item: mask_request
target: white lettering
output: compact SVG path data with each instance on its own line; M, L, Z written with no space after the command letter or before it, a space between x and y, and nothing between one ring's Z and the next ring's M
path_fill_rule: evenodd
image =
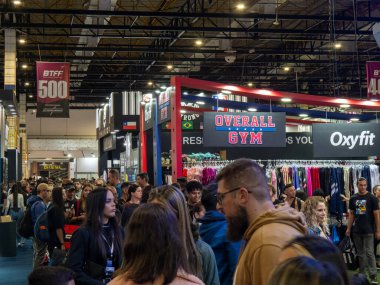
M189 144L189 138L187 137L183 137L183 144Z
M331 135L330 139L330 143L334 146L346 146L350 149L354 149L356 145L363 146L374 145L374 140L377 136L375 134L370 132L371 131L363 131L358 135L350 135L346 136L339 132L335 132Z

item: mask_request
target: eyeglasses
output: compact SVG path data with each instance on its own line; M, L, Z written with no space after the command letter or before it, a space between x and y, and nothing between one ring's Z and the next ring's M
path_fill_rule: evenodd
M234 188L226 192L222 193L218 193L216 194L217 202L221 205L222 205L225 195L226 195L233 192L238 190L242 188L241 185L240 187Z

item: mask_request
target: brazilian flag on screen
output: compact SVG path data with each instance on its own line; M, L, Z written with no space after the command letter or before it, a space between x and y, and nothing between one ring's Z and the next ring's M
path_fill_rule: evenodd
M193 122L194 121L182 121L182 129L185 130L193 130L194 127Z

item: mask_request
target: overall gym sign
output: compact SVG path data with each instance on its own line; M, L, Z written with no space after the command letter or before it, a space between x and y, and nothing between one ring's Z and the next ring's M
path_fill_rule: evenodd
M357 123L353 124L313 124L313 139L314 157L363 157L376 156L380 155L380 146L379 142L380 138L380 124L374 123Z
M36 62L37 84L37 117L69 118L69 93L70 87L69 83L70 73L70 64L65 62Z
M286 147L285 132L285 113L266 113L248 112L242 113L220 112L204 112L204 146L215 147Z

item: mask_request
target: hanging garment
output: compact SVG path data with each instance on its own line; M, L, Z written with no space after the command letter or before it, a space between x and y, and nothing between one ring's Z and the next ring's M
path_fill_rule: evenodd
M321 168L323 167L319 168L320 185L320 189L325 193L328 183L326 186L325 176L326 168Z
M302 190L300 184L300 182L298 174L298 169L295 165L293 168L292 175L293 173L293 184L296 190Z
M271 183L274 188L275 188L277 194L278 192L277 178L275 169L274 168L271 172Z
M320 183L319 172L319 168L315 167L314 166L311 170L312 174L312 184L313 190L320 188Z
M312 196L313 189L312 186L312 176L311 169L310 167L306 167L306 171L307 185L307 194L309 197Z
M281 168L281 171L284 182L285 185L291 183L289 175L289 168L285 166Z
M362 170L361 175L363 177L367 180L367 190L372 193L372 187L371 180L370 169L368 165L365 165Z
M342 217L343 211L343 207L340 195L341 194L341 190L340 179L339 175L342 175L342 171L340 169L336 168L331 168L330 171L330 204L329 211L330 209L330 214L335 215L339 218Z
M379 168L377 165L370 165L370 173L372 188L376 186L376 185L380 185L380 181Z
M350 189L350 169L349 167L345 167L343 168L344 178L344 195L348 198L352 197L351 196Z

